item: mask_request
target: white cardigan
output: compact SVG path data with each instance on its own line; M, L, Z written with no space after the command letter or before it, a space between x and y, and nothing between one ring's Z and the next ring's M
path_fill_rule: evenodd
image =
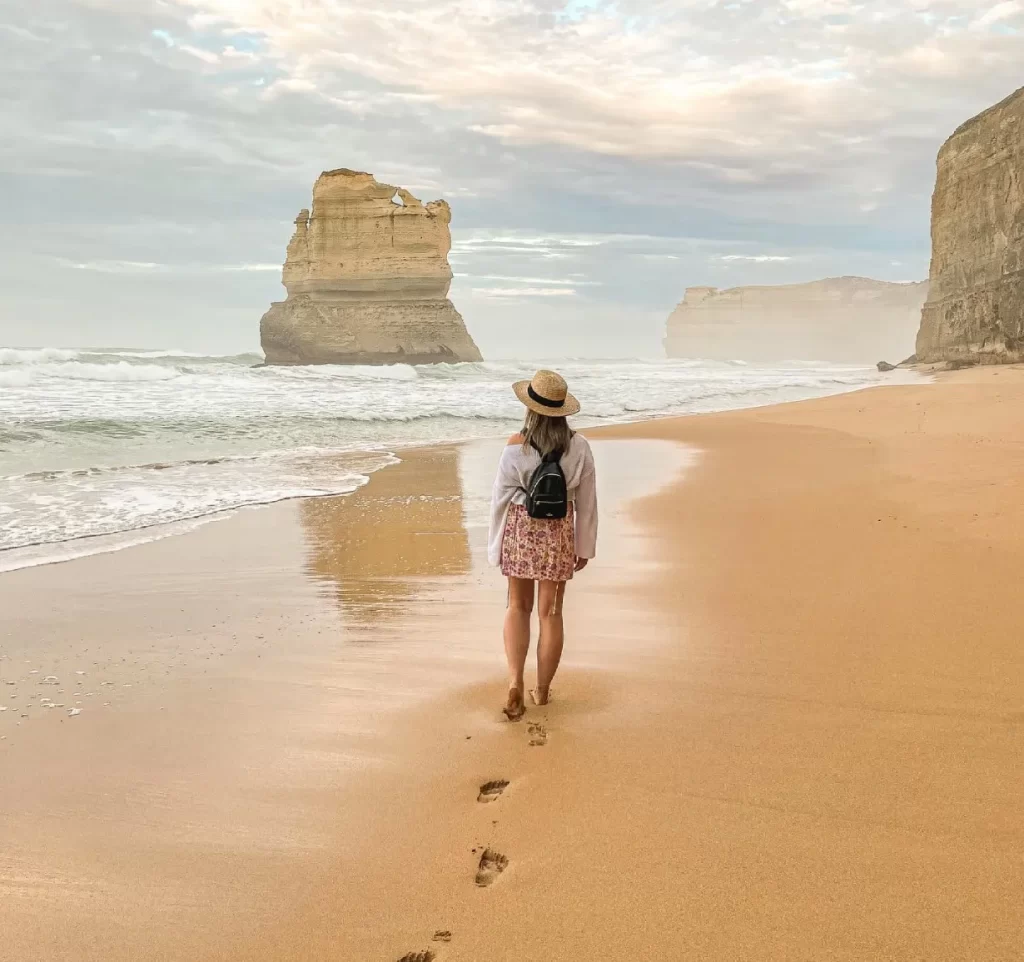
M595 558L598 522L595 468L591 449L586 439L579 434L574 434L567 452L559 462L565 476L569 500L574 502L575 524L575 547L577 558ZM526 490L533 473L542 461L539 454L533 447L524 449L521 443L509 443L504 449L500 459L492 493L488 541L488 562L493 565L499 564L506 519L510 504L526 504Z

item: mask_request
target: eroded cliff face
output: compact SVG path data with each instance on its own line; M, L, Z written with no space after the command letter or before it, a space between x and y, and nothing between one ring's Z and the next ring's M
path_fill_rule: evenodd
M961 126L941 148L937 163L937 178L932 204L932 247L930 296L922 314L917 343L918 359L924 362L951 361L994 363L1024 360L1024 88Z
M927 282L899 284L858 277L840 277L793 285L739 287L722 290L712 287L688 288L682 301L668 319L665 345L668 356L770 362L789 360L813 360L871 364L886 357L901 360L913 351L914 340L927 290Z
M452 273L446 257L450 249L450 209L443 200L424 204L406 190L377 182L370 173L340 169L322 173L314 186L312 212L303 209L298 215L282 273L288 299L273 304L261 321L261 341L268 364L365 364L454 362L481 360L480 353L448 296Z

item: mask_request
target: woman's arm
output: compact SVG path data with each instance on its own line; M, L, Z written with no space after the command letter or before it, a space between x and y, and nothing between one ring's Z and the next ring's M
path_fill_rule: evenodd
M591 448L587 445L579 484L575 497L575 522L576 556L581 559L595 558L598 527L598 513L595 468Z
M488 563L497 566L500 562L501 547L507 513L512 500L520 485L518 473L515 467L516 452L522 447L522 436L514 435L509 441L502 453L492 491L489 522L488 543Z

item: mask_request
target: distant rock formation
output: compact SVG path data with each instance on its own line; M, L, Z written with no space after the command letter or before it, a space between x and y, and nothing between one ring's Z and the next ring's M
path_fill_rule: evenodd
M917 355L921 362L952 361L963 364L1024 361L1024 88L962 125L940 149L937 164L937 179L932 204L932 247L930 296L924 308L917 343Z
M812 360L872 364L884 356L902 357L911 352L928 282L892 283L859 277L839 277L792 285L740 287L722 290L712 287L687 288L684 298L668 319L665 345L668 356L770 362L789 360Z
M477 361L482 357L448 295L452 274L447 258L450 247L450 209L444 200L423 204L406 190L377 182L370 173L341 169L323 172L314 184L312 212L300 211L282 273L288 299L274 303L261 320L261 342L268 364L372 364Z

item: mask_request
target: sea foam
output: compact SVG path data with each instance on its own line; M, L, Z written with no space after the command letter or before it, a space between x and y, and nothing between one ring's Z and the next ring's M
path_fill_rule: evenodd
M348 493L395 460L392 452L407 446L507 434L521 423L522 409L510 386L542 366L559 368L584 406L578 425L760 405L848 391L884 381L875 369L807 363L770 367L698 360L582 360L493 361L425 366L263 367L257 354L205 355L175 350L75 350L49 347L34 349L0 348L0 569L52 561L148 540L247 506L287 499ZM902 372L884 377L885 383L910 377Z

